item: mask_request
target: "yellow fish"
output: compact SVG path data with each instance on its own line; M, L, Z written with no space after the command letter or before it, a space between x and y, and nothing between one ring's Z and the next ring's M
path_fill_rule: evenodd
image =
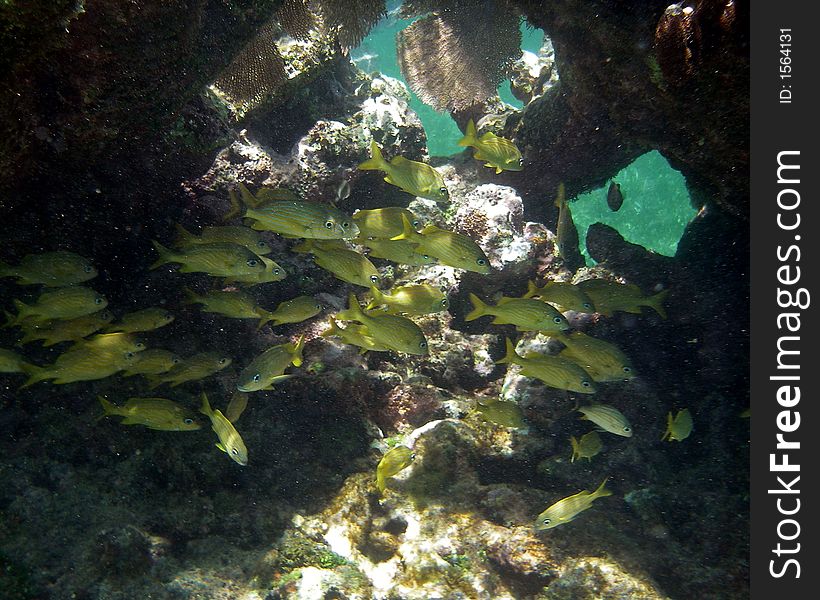
M439 261L434 257L417 251L417 244L406 240L376 239L370 239L364 240L359 238L353 241L369 248L368 256L376 258L380 258L394 262L398 264L414 266L422 266L435 264Z
M268 311L258 306L254 298L242 291L232 291L210 290L200 296L188 288L183 288L187 297L186 304L201 304L203 312L217 313L232 318L241 318L260 319L260 328L267 320Z
M0 373L27 373L32 365L26 361L16 353L11 350L4 348L0 348Z
M383 455L376 468L376 485L380 493L386 489L386 479L395 475L412 464L415 459L415 454L408 446L399 445L389 450Z
M618 311L636 314L641 314L643 306L651 308L663 318L667 316L663 304L669 292L668 288L651 296L644 296L639 287L633 284L623 284L618 282L601 279L588 279L577 284L593 301L597 312L606 316L610 316Z
M151 429L166 431L191 431L200 429L201 425L195 420L192 412L168 399L160 398L129 398L124 406L116 406L101 396L97 397L104 410L104 416L119 416L126 417L119 423L125 425L142 425Z
M349 215L329 205L315 202L310 202L283 200L276 200L264 203L255 208L247 207L243 216L254 221L251 227L255 230L272 231L285 237L315 239L339 239L356 237L359 233L358 227Z
M442 264L457 268L482 274L487 274L491 272L489 260L479 245L468 236L439 228L432 224L428 225L420 232L416 232L403 214L402 219L404 227L402 234L395 236L390 240L406 240L417 244L416 251L437 258Z
M563 261L571 263L575 260L582 259L579 249L579 239L577 229L574 223L570 207L565 197L565 184L561 182L558 188L558 194L554 204L559 210L556 228L556 244L558 248L559 254Z
M392 289L390 294L386 294L372 286L370 291L372 299L365 309L370 310L385 305L384 312L391 314L421 315L445 311L449 305L446 295L439 289L426 284L407 285Z
M149 349L137 354L135 363L122 372L122 377L128 377L140 374L143 375L157 375L168 371L181 362L179 356L167 350L161 349Z
M690 435L693 429L693 422L691 414L687 408L681 410L673 417L672 412L669 412L667 418L667 427L666 431L662 437L661 441L668 439L668 441L682 441Z
M225 280L226 284L237 282L251 286L263 283L275 282L283 280L287 276L287 272L279 264L265 256L259 256L264 266L263 272L259 273L245 275L241 274L235 274Z
M240 435L231 422L222 414L220 410L212 410L207 397L203 391L200 412L208 417L211 421L213 430L217 435L219 441L216 445L219 449L226 453L229 457L240 465L245 466L248 462L248 451Z
M306 241L298 246L300 251L307 251L313 254L315 263L319 266L330 272L337 278L352 284L367 287L379 284L381 280L377 268L363 255L355 251L345 248L338 248L324 249L310 240Z
M439 202L445 202L449 200L449 193L442 176L437 170L427 164L407 159L401 156L396 156L389 162L384 159L381 150L375 141L371 141L371 159L364 161L357 168L361 170L379 170L385 173L384 181L393 185L415 196L426 198Z
M149 268L154 269L166 263L178 263L182 265L178 272L185 273L201 272L214 276L230 277L260 275L265 269L265 265L259 257L244 247L236 244L218 243L185 247L176 252L163 246L155 240L153 244L160 257Z
M233 394L224 414L231 423L235 423L241 416L247 407L248 401L248 394L237 391L233 393Z
M575 362L591 375L596 382L613 381L619 380L627 381L635 376L634 369L628 357L619 349L610 343L576 331L569 334L550 334L565 344L566 348L561 351L559 355Z
M591 376L579 366L571 361L557 356L542 355L535 353L529 353L524 357L517 354L514 346L510 339L506 337L506 355L494 364L516 364L522 367L520 374L526 377L537 378L549 386L556 388L587 394L595 393L597 389Z
M174 387L186 382L205 378L227 367L232 363L232 359L213 352L202 352L184 360L165 373L149 378L152 389L168 382Z
M27 344L37 340L42 340L45 348L66 341L76 341L100 330L113 320L114 315L107 309L92 314L68 320L60 320L50 321L41 325L37 325L27 330L19 344Z
M569 325L565 317L552 306L539 300L530 299L502 297L495 306L485 304L474 294L470 292L469 297L474 309L464 317L466 321L471 321L486 315L494 316L493 324L511 324L516 325L519 331L562 331L568 329Z
M284 371L292 364L297 367L301 365L303 360L302 353L304 345L304 334L294 343L279 344L270 348L255 358L251 362L238 376L237 389L242 392L249 392L273 389L274 384L290 378L294 375L285 375Z
M87 315L97 312L105 308L108 303L107 299L93 290L82 286L73 286L42 293L35 304L27 305L18 300L13 300L18 312L13 321L10 319L6 326L15 326L27 319L31 319L36 322L42 322L54 319L70 319Z
M106 328L105 332L143 332L157 329L171 323L175 318L173 314L163 308L155 307L151 307L131 313L126 313L119 322Z
M481 161L486 161L485 167L495 168L497 174L503 170L514 171L521 171L523 167L523 158L517 146L510 140L497 136L491 132L486 132L479 138L473 119L469 119L465 135L458 142L459 146L471 147L475 148L474 158Z
M220 243L228 243L242 245L258 256L269 254L272 250L268 242L264 240L258 232L243 226L209 226L203 228L200 236L193 235L180 225L176 224L177 238L174 243L174 247L181 248L197 245Z
M312 297L308 296L299 296L292 299L281 302L273 312L266 312L260 322L259 327L272 320L274 326L291 323L300 323L315 316L321 312L323 307L319 302Z
M537 287L533 281L528 281L528 292L521 297L526 298L538 297L543 301L552 303L565 310L573 310L577 312L590 313L595 313L595 307L593 301L576 285L566 282L560 282L552 281L548 282L541 288Z
M387 314L364 314L354 294L350 293L349 298L349 308L337 314L337 319L357 321L366 327L368 335L372 337L376 344L400 352L417 355L425 355L429 354L428 344L423 332L413 321L405 317Z
M54 384L65 384L80 381L87 381L105 378L128 368L136 362L137 354L133 352L117 353L106 351L96 351L80 352L76 351L63 354L53 364L42 367L33 366L28 369L29 379L22 385L21 389L42 381L52 379Z
M573 435L570 439L572 447L572 452L571 463L577 459L586 458L591 461L591 458L597 455L602 450L603 446L600 436L596 431L592 431L582 436L579 441Z
M369 238L391 238L403 232L402 214L409 220L414 229L420 228L421 224L416 215L406 208L396 207L384 207L382 208L354 211L352 218L359 228L359 238L365 240Z
M369 335L365 326L360 324L349 323L345 328L341 328L333 317L329 317L330 328L319 334L323 337L339 337L344 343L361 348L361 353L368 351L387 351L391 349L378 343Z
M40 284L50 287L60 287L74 285L92 279L98 275L96 268L85 258L75 253L61 250L57 251L26 255L16 267L0 261L0 278L9 277L17 277L17 284L32 285Z
M522 410L516 402L506 401L496 400L483 402L479 401L476 402L476 410L484 419L502 426L512 428L521 429L526 427Z
M586 419L591 421L597 425L604 431L625 437L632 437L633 431L630 424L624 415L618 410L612 406L601 404L594 404L576 409L583 414L582 419Z
M534 526L536 530L547 530L569 522L576 518L578 514L590 508L593 502L599 498L612 495L610 491L605 488L605 484L608 478L605 478L598 488L593 493L586 490L562 499L550 506L538 515Z
M87 353L92 352L97 353L120 354L128 352L132 352L136 353L145 350L146 347L143 341L130 333L120 332L108 333L97 334L89 338L79 340L66 351L60 358L66 357L76 353Z

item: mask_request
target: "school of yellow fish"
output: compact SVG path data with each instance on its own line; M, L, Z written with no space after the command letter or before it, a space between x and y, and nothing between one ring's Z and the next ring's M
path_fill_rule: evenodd
M290 190L263 188L253 194L242 184L230 192L231 208L223 220L243 219L243 225L208 225L197 235L177 224L177 238L168 246L153 240L157 257L150 269L174 263L179 273L200 273L223 280L200 292L183 286L184 303L228 318L256 320L258 328L303 322L320 314L325 308L311 296L295 296L269 311L243 288L287 279L287 271L269 256L274 250L260 231L300 240L290 250L311 255L315 264L343 282L368 289L364 307L353 291L348 294L347 308L331 315L321 337L334 337L365 352L390 351L423 356L430 351L424 331L410 318L449 310L446 291L427 284L404 284L382 291L382 275L369 256L415 267L438 264L481 274L491 273L490 261L480 246L467 235L423 223L409 209L390 206L346 213L327 203L304 201ZM18 347L40 341L44 348L68 343L51 364L35 365L12 349L0 348L0 373L22 373L28 376L22 388L44 381L60 384L100 379L120 373L124 378L142 374L151 390L168 383L172 387L207 378L232 364L232 357L206 350L183 358L163 348L146 348L145 338L136 336L171 324L175 315L161 306L125 313L116 321L106 298L85 285L99 273L88 259L66 250L26 255L15 267L0 261L0 277L15 277L18 285L45 287L33 303L14 299L16 314L6 313L6 327L18 327L22 332ZM519 332L539 332L560 341L563 347L557 354L518 353L514 341L506 339L506 355L495 364L519 365L521 376L538 379L550 387L586 395L596 393L604 382L628 381L636 375L628 357L614 344L571 329L564 312L572 311L610 316L619 311L640 314L645 306L666 317L663 305L668 289L647 298L637 286L593 278L576 284L550 280L540 287L531 280L523 298L502 296L491 303L470 292L472 311L465 315L466 322L492 316L491 325L514 325ZM248 450L234 424L247 406L247 393L266 390L294 376L285 370L302 365L305 336L269 348L240 369L235 392L224 412L213 408L203 391L199 412L210 420L218 448L240 465L248 465ZM121 423L165 431L194 431L202 426L194 412L166 397L129 397L118 405L99 395L104 416L123 416ZM442 175L431 165L397 156L387 161L375 140L370 145L371 156L358 169L383 171L385 181L415 196L446 203L450 196ZM626 416L613 406L595 402L576 409L599 429L571 440L573 462L584 457L589 461L604 449L598 431L629 438L634 434ZM471 119L459 145L474 148L474 157L497 172L522 170L525 161L513 142L489 133L479 136ZM555 502L536 518L535 529L548 529L572 520L596 499L610 494L603 481L594 492L583 491ZM491 400L476 403L475 412L485 419L505 427L524 428L523 413L515 402ZM383 494L388 479L411 465L416 455L405 445L388 450L376 467L376 488ZM693 431L692 415L685 409L669 416L663 439L682 441ZM574 227L561 189L558 228Z

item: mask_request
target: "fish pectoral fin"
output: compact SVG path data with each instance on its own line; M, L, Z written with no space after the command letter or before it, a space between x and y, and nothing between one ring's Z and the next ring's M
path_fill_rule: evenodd
M506 324L510 324L510 321L502 317L498 316L496 316L492 322L492 324L501 325Z
M496 172L496 174L497 174L501 173L503 169L501 167L495 166ZM488 164L485 166L489 166L491 167L495 165Z
M228 453L227 449L225 447L221 442L218 442L214 444L217 448L226 453Z

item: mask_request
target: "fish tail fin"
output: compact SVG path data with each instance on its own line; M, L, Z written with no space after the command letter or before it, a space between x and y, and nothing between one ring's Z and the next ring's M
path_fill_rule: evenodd
M269 322L277 320L271 311L264 310L260 310L258 314L259 314L260 318L259 322L257 326L257 331L259 331L263 326ZM274 327L276 324L274 322Z
M3 324L2 328L7 328L12 327L16 325L19 317L19 315L15 315L9 312L4 310L4 314L7 321Z
M593 499L599 498L612 495L611 491L605 488L605 485L609 478L608 475L593 493L592 495Z
M350 293L348 300L348 309L337 313L337 317L342 320L352 320L357 321L361 319L364 315L361 309L361 307L354 293Z
M667 426L666 430L660 440L661 441L668 439L671 441L671 437L673 418L672 412L669 412L667 416Z
M470 293L469 298L473 306L473 310L465 316L465 321L471 321L485 315L488 307L479 297L472 293Z
M331 314L328 318L329 318L329 323L330 327L322 332L320 335L323 337L330 337L337 334L337 332L341 329L337 326L339 325Z
M565 204L565 184L562 182L560 182L558 188L557 196L554 202L555 207L560 208Z
M521 298L531 298L539 294L539 289L533 280L528 280L528 289L526 293Z
M575 459L580 458L580 452L579 443L577 439L573 436L571 436L570 441L572 446L572 450L571 463L574 463Z
M381 150L374 140L371 140L370 151L371 149L371 158L359 164L358 169L361 170L383 170L388 164L383 157Z
M113 415L117 414L117 407L99 394L98 399L104 411L104 416Z
M515 350L515 347L511 340L507 337L505 339L505 343L506 353L504 357L495 362L495 364L503 364L505 363L514 364L518 356Z
M466 127L465 134L461 139L457 142L459 146L470 146L474 145L477 141L477 133L475 125L472 117L468 122Z
M195 304L201 301L203 299L199 295L188 287L184 285L183 290L186 297L182 304Z
M242 202L246 207L254 209L258 207L260 203L244 184L240 182L238 185L241 199Z
M305 343L305 337L303 333L292 347L291 355L292 354L291 362L294 366L298 367L302 365L303 359L303 350Z
M178 246L185 246L190 244L197 237L191 233L184 228L181 224L177 223L175 225L175 229L177 233L177 237L174 243Z
M51 376L48 369L44 367L39 367L35 365L30 365L25 371L29 376L28 380L21 385L19 389L23 389L41 381L43 381L50 378Z
M210 405L208 398L204 391L203 391L201 395L201 402L200 413L204 414L210 418L212 416L213 412Z
M403 229L401 234L398 235L391 238L390 237L391 241L395 240L399 240L412 239L414 235L418 235L412 224L406 216L405 213L401 215Z
M235 191L232 188L229 192L230 208L222 217L222 222L227 221L241 215L243 211L243 207Z
M383 493L386 487L386 481L383 473L377 472L376 479L376 486L380 493Z
M316 246L313 240L308 238L297 244L291 248L292 251L298 253L312 253Z
M364 310L370 310L378 307L384 303L385 296L379 289L374 286L371 286L370 290L372 298Z
M659 314L663 319L667 319L667 314L665 309L663 303L668 295L670 290L667 288L650 297L646 303Z
M152 243L155 249L159 253L159 258L148 268L152 270L157 268L162 265L172 261L172 251L155 240L152 240Z

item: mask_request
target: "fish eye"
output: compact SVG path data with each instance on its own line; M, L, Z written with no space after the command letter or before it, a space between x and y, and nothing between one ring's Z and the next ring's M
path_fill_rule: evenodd
M258 262L256 259L249 259L246 264L250 267L254 267L257 266Z
M429 260L430 258L430 256L426 254L425 254L423 255L422 255L424 260Z
M628 366L624 366L623 368L623 372L625 373L629 373L633 370Z
M523 157L522 157L518 159L518 162L519 166L523 166L524 162L524 161Z
M189 418L185 418L187 419L184 419L184 423L189 425L193 423L193 419Z
M254 375L252 379L255 382L257 382L261 380L261 375L258 373Z
M221 358L218 363L220 365L226 364L228 360L227 358Z
M175 365L180 363L181 361L181 359L177 357L173 357L171 362Z
M138 342L135 344L135 348L139 350L141 350L145 348L145 344L142 342Z
M409 455L409 460L411 461L415 460L416 456L415 452L414 452Z
M85 265L83 270L84 270L85 273L90 273L93 271L93 267L90 265Z
M342 228L345 229L349 228L349 223L347 222L343 222L341 225Z
M235 448L234 447L231 451L232 455L236 456L237 454L238 456L238 450Z
M373 275L369 278L371 282L375 284L379 282L379 277L375 275Z
M419 348L423 349L427 347L427 342L425 341L423 341L419 343Z
M321 311L323 308L324 307L320 304L316 304L315 307L316 309Z
M259 240L256 245L260 248L263 248L267 247L267 243L263 240Z
M128 352L125 354L125 358L128 359L130 359L134 357L136 355L132 352Z
M623 426L623 430L626 434L627 433L631 432L631 428L629 426L625 426L624 428Z
M557 324L558 324L562 323L563 319L561 317L557 316L553 318L553 322Z
M281 269L275 268L277 269L273 269L272 273L275 275L279 275L281 271L279 270Z
M583 306L586 309L590 310L592 309L592 305L588 303L583 303L582 307Z
M94 300L95 304L98 305L102 304L103 302L103 298L101 297L96 297Z
M421 225L420 221L416 220L415 219L412 223L413 228L417 228Z
M444 195L448 195L448 191L446 187L441 187L440 189L439 187L439 192Z
M483 266L486 265L486 260L482 258L478 258L476 262L479 266Z
M544 518L542 522L545 526L546 525L550 524L551 520L548 518Z
M325 222L324 226L328 229L332 229L334 224L332 220L329 220Z
M443 299L441 302L442 309L443 308L447 308L449 303L447 299Z
M582 382L581 380L581 385L586 388L589 388L591 385L590 381L584 380Z

